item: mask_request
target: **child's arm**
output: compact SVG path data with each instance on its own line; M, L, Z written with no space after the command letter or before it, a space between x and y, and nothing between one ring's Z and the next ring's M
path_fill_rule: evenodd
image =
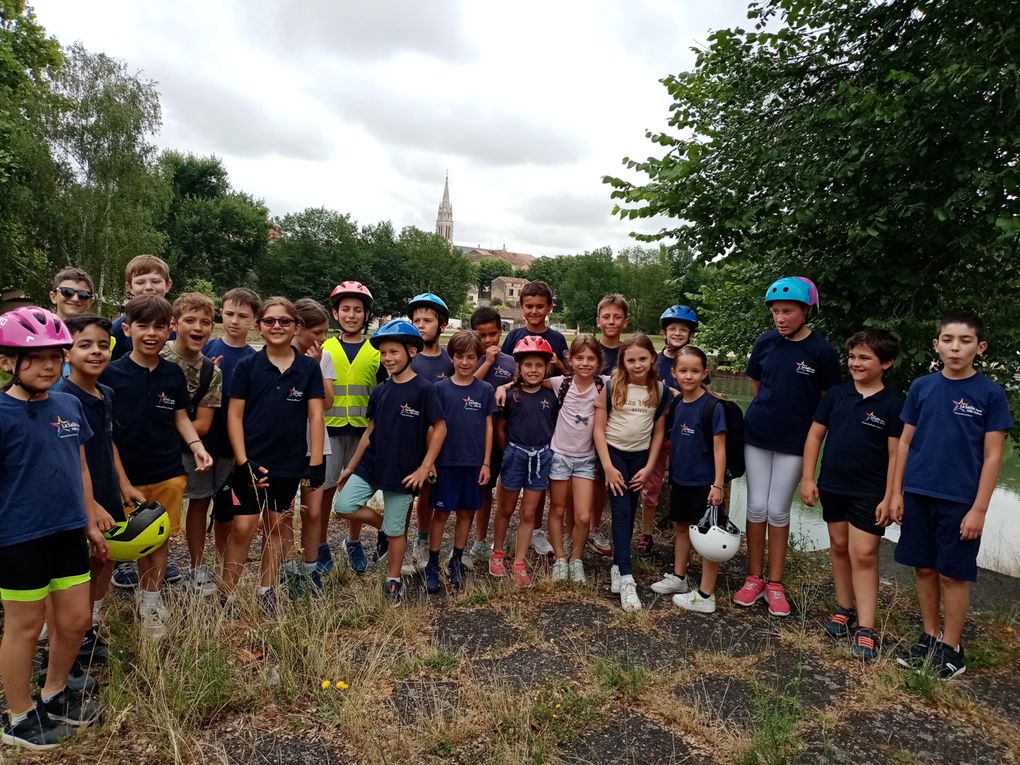
M889 511L892 521L902 524L903 514L903 483L910 445L916 429L914 425L905 423L899 441L893 476L892 489L890 500Z
M827 427L820 422L813 422L811 426L804 445L801 490L801 500L807 507L814 507L819 497L817 486L815 482L815 472L821 447L827 432ZM890 464L895 465L894 459Z
M310 449L308 479L310 489L319 489L325 481L324 445L325 435L325 429L323 416L324 412L324 399L318 398L309 398L307 412L309 427L309 433Z
M212 425L215 409L211 407L199 406L196 411L196 418L192 421L196 432L200 438L207 435Z
M145 503L147 498L131 484L123 467L118 448L114 442L113 447L114 463L122 498L126 504Z
M644 482L647 480L648 475L654 471L657 464L658 458L664 439L665 424L666 416L660 416L654 423L649 449L648 459L645 466L638 471L632 478L630 485L631 490L637 490L643 487Z
M887 527L893 520L891 509L891 501L896 472L896 466L900 440L897 436L887 438L888 446L888 462L885 493L882 499L876 508L876 526Z
M96 556L103 560L108 558L109 551L103 532L111 529L114 525L113 519L94 499L93 488L83 445L79 445L79 451L84 505L88 519L86 530L86 536L93 546Z
M486 424L484 454L484 461L478 477L478 484L482 486L487 485L491 473L490 462L492 450L493 430L493 415L489 414L486 418Z
M178 432L191 450L195 458L196 470L201 471L207 470L213 463L212 457L206 452L193 423L188 416L186 409L178 409L175 413L175 424Z
M494 365L501 351L498 345L494 345L486 350L481 364L474 373L474 378L483 381Z
M505 417L500 417L496 418L495 427L495 434L496 442L499 446L501 450L505 451L506 447L506 424Z
M709 493L708 502L714 506L721 506L724 498L723 493L723 488L725 483L726 465L726 432L721 432L713 435L713 449L715 472L714 481Z
M605 431L608 419L608 414L606 408L606 398L607 392L605 388L597 394L595 406L595 418L593 432L593 437L597 453L604 469L606 480L606 485L613 494L623 496L627 489L622 473L611 463Z
M235 471L246 469L251 472L252 485L262 489L268 486L268 470L264 467L248 461L244 436L243 421L246 399L232 398L229 400L227 420L228 436L234 455Z
M430 473L434 473L434 464L445 439L447 431L445 419L435 421L432 427L432 435L429 441L427 453L418 469L404 478L401 483L410 490L418 490L428 480Z
M342 472L338 480L338 486L349 478L353 474L369 444L371 435L374 429L374 421L370 420L368 425L361 438L352 456Z
M992 494L1000 472L1002 451L1007 431L990 431L985 433L983 453L983 461L976 498L971 508L964 518L961 524L961 539L965 541L977 539L981 536L986 515Z

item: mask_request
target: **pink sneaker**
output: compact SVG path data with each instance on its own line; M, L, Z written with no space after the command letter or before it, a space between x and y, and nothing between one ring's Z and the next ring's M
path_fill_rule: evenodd
M513 564L512 572L514 584L518 587L531 587L533 583L528 571L525 563L521 561Z
M494 552L489 559L488 570L490 576L497 577L507 577L507 572L505 566L505 554L501 552Z
M734 603L740 606L747 607L754 605L760 599L765 596L765 582L759 577L751 575L746 578L744 583L740 590L734 594L733 599Z
M765 585L765 595L767 600L769 613L774 616L781 617L786 617L790 615L791 611L790 606L786 597L784 588L781 583L770 583Z

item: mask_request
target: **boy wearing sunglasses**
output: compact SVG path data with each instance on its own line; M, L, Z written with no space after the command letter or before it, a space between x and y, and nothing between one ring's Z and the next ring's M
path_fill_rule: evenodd
M50 299L55 311L61 319L65 320L72 316L90 312L95 301L94 284L90 276L83 270L73 267L66 267L57 272L53 280L53 287L49 294Z

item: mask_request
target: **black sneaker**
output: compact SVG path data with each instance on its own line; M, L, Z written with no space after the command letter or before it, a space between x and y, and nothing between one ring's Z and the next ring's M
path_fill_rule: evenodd
M37 700L35 708L29 712L27 718L16 725L12 725L9 718L4 724L0 738L3 743L38 751L54 749L64 741L74 735L75 729L62 722L55 721L47 713L41 702Z
M946 680L950 680L964 673L966 668L963 644L959 644L959 650L955 650L943 643L939 643L940 647L934 658L935 667L941 679Z
M941 642L941 635L937 638L923 632L915 643L905 654L896 658L897 665L910 669L918 668L926 664L934 661L936 652Z
M451 587L455 589L463 588L467 574L466 567L461 559L455 560L451 558L448 564L448 580Z
M51 719L75 727L88 725L97 721L100 713L99 704L80 692L66 688L47 702L42 702L42 706Z
M86 671L77 659L72 666L71 670L67 678L67 687L75 691L87 694L95 694L98 690L98 682ZM47 670L44 665L43 671L38 674L37 678L39 687L45 687L47 675Z
M86 632L81 645L78 656L78 660L83 666L106 665L108 662L108 646L99 635L97 627L93 626Z
M858 625L855 611L852 609L838 607L835 613L825 627L825 631L828 636L834 639L841 639L850 637Z
M389 541L387 536L381 533L378 534L377 545L376 549L372 555L372 562L379 562L385 560L388 553Z
M384 599L395 607L400 605L401 597L402 584L400 580L388 580L384 583Z

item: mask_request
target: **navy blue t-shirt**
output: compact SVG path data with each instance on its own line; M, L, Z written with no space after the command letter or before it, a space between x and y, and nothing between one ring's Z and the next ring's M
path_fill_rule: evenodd
M435 387L446 419L447 435L436 463L438 466L479 467L491 456L485 453L485 435L487 418L497 411L493 387L484 381L474 380L467 386L457 385L451 378L438 382Z
M657 355L658 371L660 381L678 392L680 389L672 374L672 368L674 359L666 356L664 351L659 351Z
M97 384L100 396L95 396L85 391L68 379L63 379L50 391L67 393L78 399L94 437L85 444L85 455L90 474L94 498L104 509L116 518L122 518L124 513L113 453L114 394L111 388L102 384Z
M513 380L516 370L516 363L513 356L500 352L494 361L484 379L485 382L491 385L494 389ZM482 362L481 360L478 366L481 366Z
M238 348L226 344L222 338L217 338L207 342L203 348L202 355L210 359L221 357L219 366L222 376L223 401L220 407L215 409L211 426L203 441L209 453L214 457L233 458L233 452L227 432L227 398L236 365L242 359L257 352L249 345Z
M444 418L444 412L433 384L418 375L403 383L389 379L372 390L367 415L373 426L369 443L354 473L374 488L385 491L410 493L402 484L403 479L418 469L427 452L427 434L430 427Z
M566 364L566 355L568 348L565 338L560 332L548 326L543 332L537 334L537 336L543 337L550 345L560 361ZM525 326L512 329L507 335L502 345L501 352L512 355L514 346L526 336L536 334L532 332Z
M22 401L0 392L0 547L11 545L86 526L88 521L83 499L83 486L81 476L80 446L87 444L93 434L80 402L68 393L52 392L44 399L31 402Z
M269 359L265 349L242 359L235 367L230 390L230 398L245 399L243 423L245 449L248 459L267 469L270 477L298 478L303 476L308 463L307 450L308 405L309 399L324 398L323 378L318 362L292 348L293 358L290 366L282 373Z
M502 410L502 414L506 421L505 435L507 443L515 443L523 447L536 448L547 446L551 441L555 426L558 407L556 392L542 386L537 392L530 393L516 388L508 391ZM520 402L515 399L515 393L519 393Z
M670 480L675 484L683 486L709 486L715 482L715 467L714 450L708 448L708 440L703 427L704 409L711 395L705 392L695 402L686 403L681 396L674 397L670 417L668 421L671 445ZM724 406L716 405L712 414L712 430L713 436L727 431Z
M436 356L427 356L422 353L416 354L412 360L411 367L417 375L434 384L453 375L454 371L453 363L446 349L440 347L440 354Z
M125 335L123 328L125 317L122 315L112 323L111 338L115 341L111 350L111 360L117 360L130 353L133 349L133 342L130 337ZM167 342L171 342L176 339L176 332L171 332L168 338Z
M795 342L782 337L777 330L770 330L756 339L747 367L747 375L760 383L758 395L752 400L745 415L745 443L762 449L801 456L813 414L824 392L838 383L841 377L839 358L836 351L823 337L813 332L803 339Z
M984 438L986 433L1012 429L1012 421L1003 388L980 373L962 380L949 380L940 371L917 379L912 384L901 414L903 423L915 426L916 430L911 440L904 478L904 491L967 504L975 501L984 457Z
M190 399L184 371L177 365L160 357L153 371L134 362L129 355L110 363L99 380L114 390L114 437L127 478L135 486L149 485L185 474L182 464L181 439L176 427L176 412L187 408Z
M613 348L608 348L600 343L603 361L603 365L600 374L603 375L610 375L617 365L620 350L620 346Z
M899 437L902 431L900 412L903 405L903 398L886 388L866 398L858 392L852 380L834 386L821 400L814 415L814 421L827 427L820 473L817 484L820 489L851 497L880 500L885 494L889 455L887 439Z

